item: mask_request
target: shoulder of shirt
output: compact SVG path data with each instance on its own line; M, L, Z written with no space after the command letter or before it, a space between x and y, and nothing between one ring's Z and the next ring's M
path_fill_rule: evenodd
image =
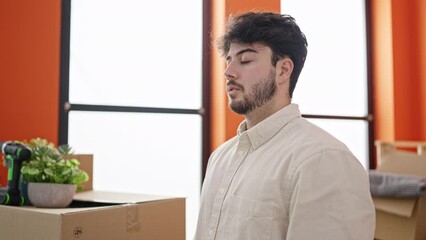
M298 153L293 158L290 165L288 177L291 179L295 172L301 169L302 166L310 166L304 164L314 161L319 161L323 160L332 161L337 161L344 166L350 167L354 172L357 168L361 172L363 169L362 165L345 144L326 131L303 118L293 121L294 126L288 126L295 130L294 136L296 138L300 137L300 139L296 140L299 144L295 144L294 149L290 149L295 153ZM330 159L329 156L333 156Z
M294 126L288 126L293 128L294 134L294 140L298 142L295 151L303 153L301 154L303 159L319 154L321 154L326 151L339 151L343 153L348 153L352 156L352 153L345 144L332 135L328 132L314 124L305 119L301 117L291 123Z

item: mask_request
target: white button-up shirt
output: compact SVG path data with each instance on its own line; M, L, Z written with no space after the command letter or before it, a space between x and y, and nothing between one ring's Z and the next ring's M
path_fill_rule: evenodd
M366 171L345 145L326 132L302 118L297 104L290 104L248 130L244 122L239 126L238 135L223 144L211 155L202 189L200 210L195 240L265 240L269 239L276 240L373 240L375 225L375 212L369 189L368 175Z

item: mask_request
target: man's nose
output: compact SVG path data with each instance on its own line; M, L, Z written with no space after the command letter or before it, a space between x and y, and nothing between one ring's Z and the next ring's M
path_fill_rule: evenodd
M224 74L226 78L226 79L230 80L228 79L234 79L238 78L237 70L235 64L233 64L232 62L228 64L225 70Z

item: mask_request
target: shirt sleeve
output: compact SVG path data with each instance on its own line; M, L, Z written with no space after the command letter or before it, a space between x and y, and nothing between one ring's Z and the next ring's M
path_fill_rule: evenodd
M287 232L287 240L313 239L334 240L371 240L374 238L375 220L375 212L369 188L368 176L366 171L355 157L349 152L338 150L326 150L322 152L314 155L300 163L295 169L294 173L289 181L292 191L289 207L289 224Z

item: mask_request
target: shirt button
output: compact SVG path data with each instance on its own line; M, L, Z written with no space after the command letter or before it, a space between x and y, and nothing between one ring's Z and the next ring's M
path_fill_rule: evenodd
M222 188L220 190L221 195L222 194L226 191Z
M210 229L209 234L211 237L214 233L214 231L212 230L211 231Z

